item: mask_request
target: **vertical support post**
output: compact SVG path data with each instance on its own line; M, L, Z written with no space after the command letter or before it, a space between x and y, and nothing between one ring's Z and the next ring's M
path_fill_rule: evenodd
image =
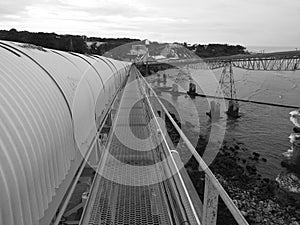
M105 125L111 127L112 125L112 119L111 112L110 112L107 117L107 119L105 123Z
M216 100L214 100L210 102L210 112L207 113L207 114L211 119L214 122L219 120L221 115L220 108L220 103L215 101Z
M203 213L202 224L205 225L216 225L217 219L218 199L219 196L217 191L213 185L210 181L209 177L206 174L205 177L205 187L204 194Z
M164 121L165 121L165 113L162 109L158 109L160 110L157 110L157 113L160 118Z
M149 64L148 66L148 61L146 61L146 70L145 77L149 76L148 75L148 71L149 67L148 69Z
M162 112L161 117L165 124L165 120L166 117L165 113L162 109ZM163 124L164 127L166 125L164 124Z
M100 142L101 144L99 137L96 144L96 153L95 158L97 159L95 159L97 163L97 165L98 165L100 158L101 154L101 151L100 146L101 148Z

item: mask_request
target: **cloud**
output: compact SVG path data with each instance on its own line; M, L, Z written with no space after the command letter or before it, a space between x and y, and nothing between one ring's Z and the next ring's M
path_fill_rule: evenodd
M0 27L8 29L13 28L24 30L79 34L85 34L89 36L116 37L128 37L147 38L162 41L183 41L203 43L208 42L238 43L256 45L294 45L299 44L300 31L296 29L300 16L300 5L298 0L289 0L289 4L279 0L254 0L250 1L238 0L228 0L224 1L216 0L191 0L187 1L171 0L84 0L16 0L14 1L4 1L0 3Z

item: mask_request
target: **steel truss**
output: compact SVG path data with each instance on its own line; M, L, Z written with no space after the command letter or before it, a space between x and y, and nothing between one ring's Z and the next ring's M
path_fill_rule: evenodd
M217 58L212 58L205 60L206 65L207 63L207 68L212 69L217 69L226 66L227 63L232 63L232 66L243 69L250 70L254 70L277 71L293 71L300 70L300 55L295 53L294 55L285 55L281 54L268 56L268 53L264 58L264 55L246 56L223 57Z
M277 71L291 71L300 70L300 60L299 56L294 58L288 58L274 59L268 58L248 59L244 60L244 59L233 61L232 62L233 66L236 67L249 70L256 70Z
M199 69L212 69L210 70L218 69L224 67L229 63L231 63L233 67L249 70L253 70L276 71L293 71L300 70L300 57L296 57L292 58L246 58L242 59L224 60L218 60L217 58L214 60L207 60L209 61L193 64L189 66L190 68Z
M249 70L254 70L277 71L293 71L300 70L300 51L295 51L293 52L286 52L272 53L249 55L245 55L233 56L210 58L202 59L198 59L176 60L167 61L164 63L170 63L176 66L182 67L182 65L188 65L189 68L196 69L218 69L224 67L229 63L231 63L233 67ZM150 64L156 64L154 61Z
M234 100L235 98L236 100L236 89L233 74L232 64L231 63L227 63L224 67L219 81L220 88L223 92L224 97L226 97Z

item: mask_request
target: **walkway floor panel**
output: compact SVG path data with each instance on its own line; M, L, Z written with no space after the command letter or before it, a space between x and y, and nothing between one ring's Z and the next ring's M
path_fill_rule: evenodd
M155 164L158 160L157 148L147 151L152 142L148 139L150 132L146 117L146 113L141 100L141 95L137 84L126 86L120 104L119 110L116 115L116 119L106 151L108 151L104 160L99 168L94 185L95 193L91 193L90 199L81 224L95 225L93 224L112 224L116 225L121 224L135 225L148 224L161 224L165 225L172 224L170 216L169 209L164 183L162 182L163 170ZM123 142L123 138L128 139L129 145ZM130 143L137 140L141 140L140 142ZM128 128L132 131L131 135L128 131ZM117 135L123 134L121 138ZM134 133L135 138L131 138Z

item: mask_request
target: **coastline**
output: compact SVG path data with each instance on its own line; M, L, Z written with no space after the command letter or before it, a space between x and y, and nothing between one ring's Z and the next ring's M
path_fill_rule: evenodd
M296 194L288 192L282 189L276 181L264 177L258 172L256 167L257 163L265 163L267 160L255 152L245 148L242 142L234 141L230 143L224 142L220 149L218 154L213 162L209 167L227 192L246 219L250 225L256 225L260 224L271 225L299 225L300 217L300 193ZM186 163L185 167L192 181L201 200L203 202L204 184L204 172L198 171L198 163L193 157ZM217 224L221 225L232 225L237 224L222 201L219 201L218 219ZM167 131L175 147L179 140L179 135L172 125L166 120ZM207 143L205 137L200 136L196 148L197 152L202 156L204 152ZM248 158L243 154L246 150L248 153Z

